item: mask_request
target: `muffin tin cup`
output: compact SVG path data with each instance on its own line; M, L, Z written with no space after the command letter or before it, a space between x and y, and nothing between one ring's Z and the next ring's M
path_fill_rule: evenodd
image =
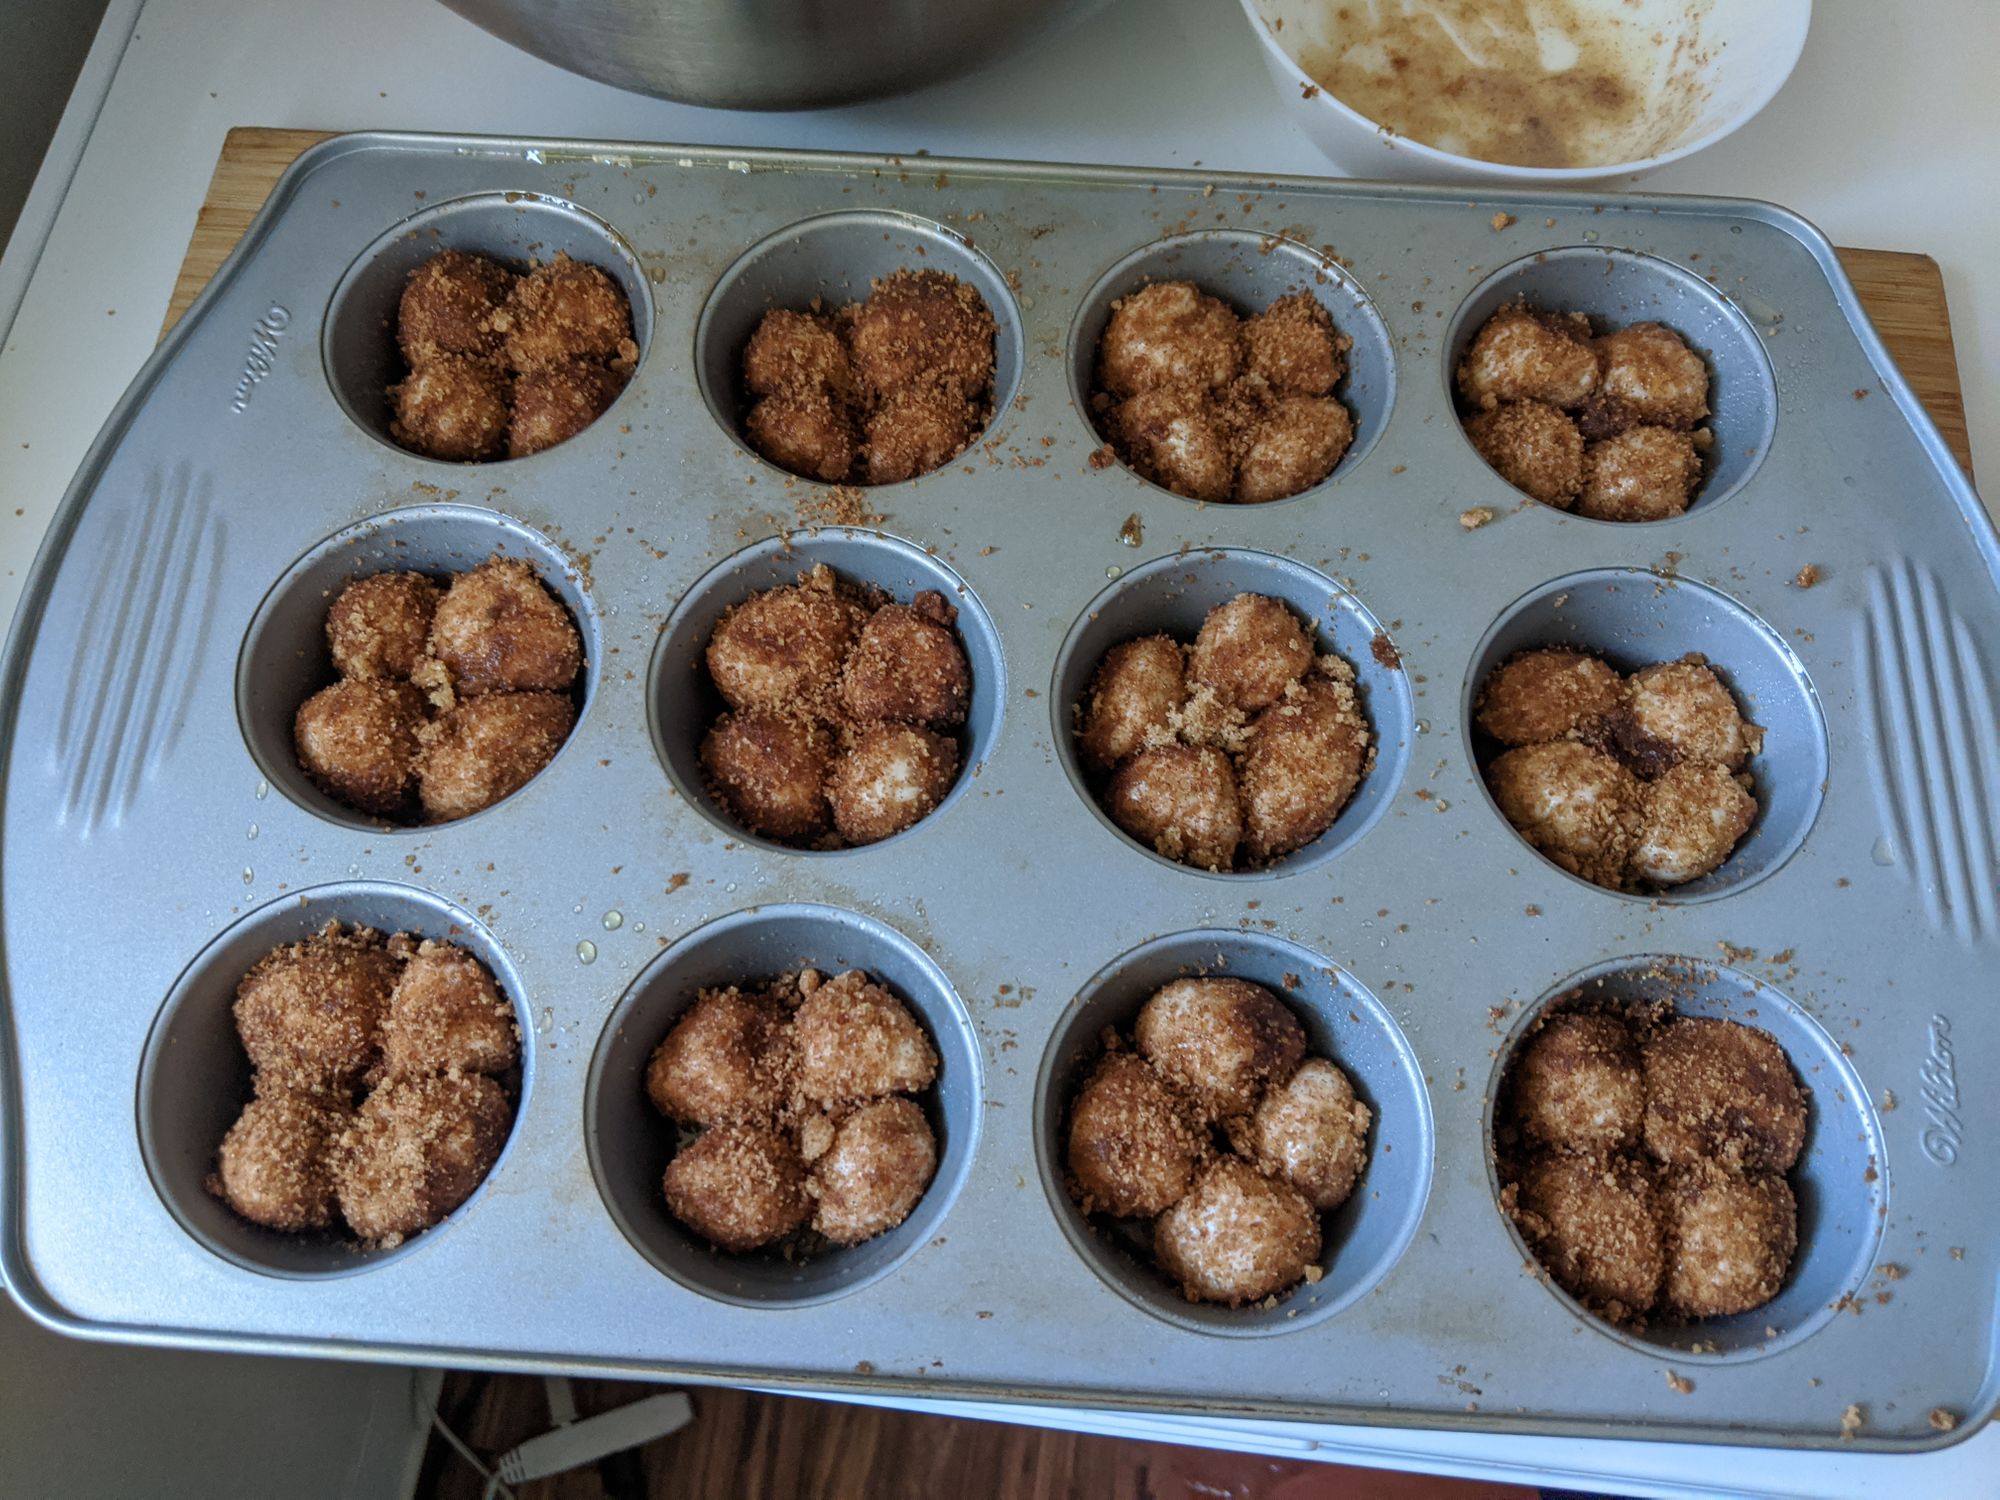
M227 928L199 953L169 991L145 1043L137 1087L137 1126L144 1164L161 1202L190 1238L236 1267L274 1277L312 1280L373 1270L412 1254L475 1210L488 1185L503 1173L532 1093L536 1068L526 1000L517 970L491 933L472 916L429 892L378 881L356 881L310 888L257 908ZM253 1094L251 1064L236 1029L233 1010L238 983L257 961L275 948L306 939L331 921L374 928L387 936L403 932L457 944L485 964L512 1005L523 1042L513 1130L483 1182L444 1222L391 1248L372 1248L336 1231L290 1234L263 1228L240 1217L206 1188L223 1139Z
M1764 749L1746 762L1759 810L1748 832L1720 868L1697 880L1644 895L1606 891L1629 899L1678 904L1697 903L1740 891L1777 872L1805 842L1824 800L1829 772L1827 730L1819 696L1797 655L1773 628L1739 602L1706 585L1629 567L1578 572L1542 585L1507 608L1475 648L1461 698L1468 762L1479 767L1482 796L1494 817L1506 823L1484 780L1485 770L1504 748L1476 727L1474 707L1486 678L1512 656L1532 648L1565 647L1598 655L1623 674L1700 651L1731 692L1745 721L1765 729ZM1567 878L1592 891L1605 890L1564 872Z
M1324 957L1296 943L1270 935L1230 930L1199 930L1160 937L1118 957L1088 981L1062 1015L1044 1054L1036 1080L1035 1153L1045 1194L1071 1248L1109 1288L1141 1310L1185 1331L1225 1337L1265 1337L1308 1329L1358 1302L1390 1272L1416 1233L1429 1197L1434 1151L1432 1114L1421 1068L1395 1020L1371 993ZM1266 986L1300 1019L1310 1055L1336 1062L1371 1112L1367 1164L1346 1202L1322 1216L1321 1280L1302 1284L1272 1305L1235 1308L1190 1301L1151 1260L1148 1221L1085 1217L1068 1188L1066 1163L1068 1114L1072 1101L1103 1051L1102 1032L1115 1027L1130 1043L1132 1026L1148 997L1174 979L1204 974L1248 980Z
M816 904L786 903L735 911L695 930L661 953L637 978L612 1011L591 1061L585 1092L583 1128L590 1164L606 1208L637 1253L662 1273L700 1295L749 1309L794 1309L842 1297L891 1275L936 1236L967 1176L979 1136L982 1090L978 1041L949 979L917 944L885 924L852 912ZM789 1259L777 1249L734 1254L718 1250L673 1217L664 1200L661 1179L679 1140L679 1128L656 1111L645 1091L645 1069L656 1048L703 989L754 985L809 966L829 976L861 968L902 1000L934 1042L941 1060L936 1081L919 1099L938 1143L937 1171L922 1198L901 1225L859 1245L824 1249L806 1259Z
M1668 1000L1678 1016L1728 1019L1761 1030L1781 1045L1807 1097L1808 1120L1804 1149L1787 1176L1797 1202L1798 1250L1776 1298L1758 1309L1732 1316L1678 1322L1663 1320L1636 1331L1596 1317L1544 1272L1539 1278L1573 1315L1634 1351L1655 1359L1667 1352L1677 1361L1730 1365L1791 1350L1840 1315L1848 1298L1858 1293L1879 1251L1891 1190L1880 1122L1854 1066L1821 1024L1781 990L1737 969L1677 956L1643 955L1600 963L1564 981L1523 1012L1494 1064L1485 1113L1488 1176L1497 1207L1502 1186L1495 1144L1496 1121L1512 1062L1544 1017L1574 1005L1599 1001L1651 1003ZM1526 1265L1537 1266L1535 1253L1503 1208L1500 1214Z
M495 556L525 560L567 608L582 637L584 664L573 690L579 721L542 776L567 753L591 701L601 658L601 634L594 606L567 554L542 534L498 512L460 505L426 505L388 512L344 529L318 543L285 571L257 608L239 649L235 687L237 714L246 745L264 778L293 802L333 824L387 833L435 833L437 825L392 825L342 803L317 786L299 764L293 738L297 710L312 695L337 680L324 630L328 609L343 587L357 579L383 572L418 571L442 582ZM491 807L470 817L489 816Z

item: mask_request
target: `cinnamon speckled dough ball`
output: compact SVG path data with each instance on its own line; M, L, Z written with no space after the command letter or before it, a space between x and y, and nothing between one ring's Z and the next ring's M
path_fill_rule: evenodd
M840 697L847 714L857 722L891 720L945 727L966 721L971 688L969 663L952 627L958 612L935 590L916 593L908 605L888 604L877 609L860 631L841 675Z
M790 1056L790 1029L781 1007L766 995L744 993L734 987L702 991L651 1055L645 1077L647 1095L659 1112L682 1124L709 1127L734 1121L775 1118L786 1102Z
M1336 331L1329 313L1313 294L1301 291L1277 298L1261 313L1242 321L1241 332L1245 370L1265 381L1280 396L1324 397L1330 394L1345 372L1345 355L1352 347L1352 339Z
M1677 758L1709 760L1734 770L1761 749L1762 731L1744 723L1733 695L1710 666L1696 654L1677 661L1652 665L1633 673L1628 682L1631 725L1640 735L1665 746Z
M432 579L418 572L388 572L361 578L347 585L329 607L325 630L334 666L338 674L353 679L408 679L425 649L440 592Z
M517 372L573 360L614 361L629 369L636 360L629 303L620 287L602 268L557 254L555 259L516 281L506 304L493 321L503 335L507 361Z
M1154 1217L1180 1199L1190 1185L1203 1142L1179 1101L1151 1066L1131 1052L1112 1052L1104 1057L1077 1094L1071 1108L1066 1153L1067 1167L1086 1213L1106 1213L1119 1217Z
M707 668L721 694L733 709L765 708L799 710L827 700L835 690L843 665L870 613L838 587L830 568L817 565L798 585L761 591L728 610L717 623L706 651Z
M1481 730L1510 747L1534 744L1580 735L1588 736L1623 703L1626 688L1618 672L1598 657L1564 647L1525 651L1507 660L1481 683L1475 713Z
M1280 599L1245 592L1209 611L1189 654L1188 681L1210 686L1230 705L1253 713L1269 706L1314 665L1313 644L1293 611Z
M746 417L746 433L757 453L789 472L830 484L846 481L854 469L858 445L853 422L847 408L830 397L823 388L779 392L756 401Z
M419 760L419 791L424 811L432 821L453 821L485 809L522 787L552 761L573 728L576 708L567 695L547 692L509 692L464 699L428 728Z
M1244 812L1246 853L1251 863L1260 865L1304 847L1324 834L1353 796L1366 765L1370 734L1351 684L1338 678L1313 676L1257 716L1254 734L1240 764L1239 778Z
M454 944L424 939L408 954L389 1000L383 1031L385 1070L389 1076L442 1072L501 1073L519 1061L519 1030L514 1006L502 995L489 969L472 954Z
M1737 774L1711 761L1683 761L1646 786L1640 832L1629 862L1632 875L1662 885L1677 885L1703 877L1721 866L1750 829L1759 807Z
M1367 1161L1367 1136L1373 1113L1356 1097L1347 1074L1326 1058L1310 1058L1303 1062L1288 1081L1269 1090L1255 1112L1250 1138L1259 1167L1300 1191L1317 1210L1333 1210L1347 1199Z
M546 586L532 565L523 560L495 556L454 578L437 607L432 624L431 651L447 670L457 694L470 695L507 691L560 691L570 687L582 666L581 637L565 605Z
M238 985L233 1014L246 1053L259 1074L259 1088L338 1093L354 1086L375 1064L381 1052L381 1027L399 967L374 931L365 928L345 929L333 921L307 940L276 948L255 963Z
M798 391L825 391L841 402L852 397L853 373L845 345L827 318L778 308L766 314L751 335L744 352L743 367L746 387L755 394L762 396Z
M1790 1186L1780 1174L1741 1176L1726 1172L1699 1169L1669 1174L1662 1188L1661 1199L1670 1252L1663 1301L1675 1311L1690 1317L1728 1316L1751 1311L1769 1302L1779 1292L1797 1247L1797 1205Z
M1637 839L1642 811L1641 783L1610 754L1567 740L1515 748L1498 757L1488 769L1488 781L1501 813L1530 844L1561 867L1591 882L1614 889L1622 886L1627 859Z
M806 715L776 710L756 709L721 716L704 737L699 756L713 796L735 821L754 833L786 843L808 846L827 832L832 815L826 792L835 749L834 737L823 723Z
M1555 407L1539 401L1519 401L1476 413L1465 422L1465 430L1476 451L1504 480L1542 503L1564 509L1571 508L1584 486L1586 455L1583 439L1574 421Z
M985 396L994 378L996 323L975 288L941 271L904 268L874 283L870 297L847 311L850 353L854 368L864 384L879 395L927 385L972 402Z
M427 456L453 462L489 461L503 455L510 417L510 379L495 362L440 355L413 370L387 393L392 404L391 436L399 446Z
M804 1167L791 1143L767 1125L735 1122L707 1130L677 1153L664 1172L663 1190L667 1206L676 1219L720 1249L737 1253L750 1251L785 1237L805 1223L812 1211Z
M793 1016L792 1029L795 1065L792 1083L796 1102L824 1106L926 1089L937 1076L938 1054L922 1027L897 997L862 971L850 970L811 989Z
M834 762L826 784L836 829L852 845L875 843L911 828L937 808L957 779L960 754L956 743L926 728L898 723L880 723L861 728Z
M1152 284L1117 301L1100 341L1098 373L1100 385L1119 398L1175 386L1198 393L1217 389L1235 378L1240 368L1239 317L1229 306L1185 280Z
M1353 421L1346 407L1330 397L1288 396L1273 402L1247 429L1238 463L1234 497L1240 503L1264 503L1294 496L1328 478L1351 445L1354 434Z
M1581 315L1547 313L1517 304L1500 310L1477 332L1457 372L1459 391L1473 407L1489 410L1504 402L1536 401L1563 408L1577 406L1596 391L1600 380L1598 354L1591 344L1589 320Z
M1594 519L1621 522L1642 522L1668 519L1685 513L1702 478L1702 458L1690 433L1654 426L1632 426L1611 437L1592 443L1583 456L1581 488L1574 505L1578 514Z
M1213 747L1174 744L1142 751L1124 762L1112 777L1104 796L1107 811L1120 828L1164 857L1206 869L1224 871L1231 869L1244 831L1236 773L1226 753Z
M420 730L426 723L424 695L404 681L342 679L315 694L300 707L294 721L294 746L300 765L318 786L340 801L379 818L404 814L416 776Z
M1175 718L1185 700L1184 647L1162 633L1114 645L1102 659L1083 698L1079 747L1088 764L1107 771L1145 747L1172 743Z
M399 344L409 366L418 367L442 355L490 357L500 353L501 335L493 326L494 316L504 304L516 278L514 272L483 256L447 249L409 272L399 302L397 333Z
M1515 1063L1511 1083L1516 1119L1528 1141L1580 1154L1604 1154L1638 1145L1645 1111L1645 1088L1638 1049L1627 1027L1613 1015L1570 1013L1554 1016L1536 1031Z
M1673 330L1656 322L1638 323L1603 336L1595 342L1601 369L1598 392L1606 403L1622 410L1631 421L1669 428L1689 428L1709 414L1709 371L1703 359Z
M1666 1267L1666 1252L1655 1186L1647 1169L1622 1157L1603 1158L1552 1152L1531 1160L1518 1183L1516 1216L1542 1264L1567 1291L1615 1320L1647 1312L1656 1304Z
M1223 977L1198 977L1172 981L1154 994L1140 1011L1135 1026L1135 1045L1165 1080L1189 1097L1208 1119L1226 1119L1252 1112L1266 1087L1287 1081L1305 1054L1306 1038L1297 1018L1268 988L1245 980Z
M1112 408L1107 427L1125 461L1147 479L1189 499L1216 502L1232 498L1236 462L1235 443L1208 393L1191 386L1169 386L1139 392Z
M537 367L522 374L515 380L508 440L509 456L518 459L566 442L596 421L613 403L626 384L624 375L598 364L572 361Z
M1320 1222L1310 1202L1291 1185L1274 1180L1234 1157L1221 1157L1204 1168L1187 1194L1155 1221L1154 1251L1163 1269L1178 1283L1188 1300L1213 1302L1237 1307L1279 1294L1300 1283L1321 1252Z
M837 1245L856 1245L899 1226L921 1199L936 1170L936 1142L921 1108L909 1098L895 1097L872 1102L847 1115L836 1125L830 1148L812 1162L809 1189L816 1201L812 1227Z
M917 385L887 394L866 421L866 482L872 485L896 483L933 471L962 453L980 427L974 406L950 389Z
M490 1077L474 1074L450 1074L390 1079L368 1094L335 1155L335 1184L341 1210L350 1227L364 1240L390 1245L440 1222L468 1199L494 1165L511 1129L514 1109L503 1089Z
M335 1209L331 1148L347 1128L351 1115L343 1100L274 1089L250 1101L222 1141L210 1189L243 1218L270 1229L291 1232L328 1228L333 1222Z
M1644 1129L1646 1147L1655 1158L1673 1167L1705 1158L1748 1172L1786 1172L1802 1151L1807 1123L1807 1103L1783 1049L1768 1033L1734 1022L1709 1018L1681 1018L1660 1029L1642 1050L1648 1101Z

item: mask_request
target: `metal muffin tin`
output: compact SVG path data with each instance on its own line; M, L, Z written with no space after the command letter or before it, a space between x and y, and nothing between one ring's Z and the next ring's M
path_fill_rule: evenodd
M1854 1404L1863 1448L1939 1445L1933 1407L1971 1429L1996 1400L1995 1063L1999 598L1993 526L1865 319L1825 240L1785 211L1743 201L1434 191L1327 181L622 145L358 135L307 152L115 413L64 504L28 588L5 673L3 1267L13 1296L48 1324L89 1336L178 1345L1367 1423L1834 1446ZM1665 954L1714 968L1692 1004L1768 1027L1813 1093L1799 1268L1769 1318L1632 1336L1597 1324L1537 1275L1494 1199L1488 1099L1538 1003ZM458 936L489 958L522 1014L528 1047L514 1137L486 1183L450 1221L389 1256L276 1250L199 1195L199 1175L243 1083L224 1002L255 951L333 915ZM1101 1025L1125 1020L1163 975L1215 961L1276 981L1376 1110L1373 1163L1329 1228L1325 1278L1269 1312L1190 1308L1073 1210L1059 1184L1063 1092ZM656 1212L663 1139L637 1098L636 1068L695 983L804 964L869 966L900 988L940 1046L941 1172L913 1221L881 1242L798 1265L716 1258ZM818 560L897 592L953 593L977 678L961 786L917 829L869 849L803 854L732 831L702 800L690 753L710 704L694 666L705 625L732 599ZM1068 743L1071 698L1111 639L1191 624L1237 587L1284 592L1355 666L1380 753L1360 796L1322 843L1259 875L1211 876L1139 850L1092 806ZM330 586L381 566L466 567L496 549L536 560L579 617L590 657L577 729L557 761L512 798L460 824L383 830L329 806L287 762L288 717L321 672L316 622ZM1622 666L1706 650L1771 734L1757 762L1762 822L1716 878L1657 901L1589 888L1535 855L1500 820L1480 784L1468 705L1481 670L1518 646L1555 639L1601 648ZM1264 508L1197 507L1104 463L1081 399L1106 306L1143 276L1191 274L1245 307L1308 286L1354 337L1355 452L1326 485ZM971 275L1000 321L1000 410L977 448L932 476L862 494L880 524L800 530L827 493L758 461L738 437L734 346L767 296L849 298L901 263ZM1715 477L1683 519L1616 527L1525 504L1472 453L1450 404L1450 364L1481 316L1518 289L1623 322L1659 315L1706 346L1719 380ZM382 440L386 316L402 268L447 243L520 257L562 249L612 268L632 294L643 360L612 412L571 442L525 460L454 468Z

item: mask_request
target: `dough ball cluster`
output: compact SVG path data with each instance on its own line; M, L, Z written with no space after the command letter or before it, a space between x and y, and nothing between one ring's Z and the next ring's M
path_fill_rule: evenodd
M646 1094L659 1112L694 1135L667 1166L661 1188L674 1218L720 1249L742 1253L789 1239L807 1227L822 1240L840 1246L862 1243L901 1224L921 1199L936 1171L938 1146L917 1099L935 1083L940 1061L929 1036L895 994L857 969L829 978L805 969L750 992L733 987L703 991L654 1051L645 1074Z
M521 275L486 256L445 249L409 273L399 301L395 335L408 373L386 392L393 414L390 434L401 447L432 457L461 463L523 457L566 441L594 422L621 392L639 358L627 295L604 270L561 254Z
M1372 762L1372 736L1355 691L1353 667L1336 655L1317 656L1309 630L1281 599L1244 593L1211 610L1191 646L1161 634L1119 643L1105 654L1076 710L1078 749L1105 809L1122 830L1165 857L1213 871L1260 868L1318 839L1345 807Z
M1612 1321L1634 1323L1659 1310L1686 1319L1751 1312L1777 1296L1797 1248L1796 1202L1787 1176L1802 1151L1807 1123L1807 1100L1784 1052L1768 1033L1729 1020L1661 1016L1654 1008L1604 1008L1559 1010L1532 1034L1509 1070L1500 1110L1514 1148L1503 1152L1503 1201L1549 1274L1574 1296Z
M1154 1259L1188 1299L1237 1306L1267 1301L1318 1275L1322 1238L1320 1215L1345 1203L1366 1164L1371 1113L1338 1065L1307 1054L1307 1038L1295 1015L1272 991L1246 980L1216 976L1177 979L1147 999L1129 1037L1107 1028L1103 1053L1070 1102L1065 1145L1069 1188L1085 1214L1150 1221Z
M972 684L968 660L955 628L957 610L935 591L922 591L904 605L842 582L822 563L792 585L756 593L722 615L705 650L706 669L729 709L713 723L701 744L700 759L712 799L738 823L758 835L798 847L824 849L874 843L906 830L933 811L954 785L962 764L958 733L968 717Z
M1483 683L1474 709L1479 729L1506 748L1486 766L1486 780L1503 815L1531 845L1566 870L1607 888L1640 891L1676 886L1708 875L1723 864L1748 832L1759 810L1746 762L1762 748L1763 730L1745 721L1729 689L1698 652L1622 676L1598 657L1563 647L1523 651L1502 664Z
M221 1142L209 1189L252 1224L288 1233L345 1228L363 1242L387 1248L437 1223L466 1200L492 1167L512 1127L515 1104L504 1078L519 1060L520 1038L514 1009L482 962L455 944L329 922L316 935L265 954L239 982L234 1009L238 1032L254 1070L254 1096Z
M775 309L762 319L743 351L743 378L752 402L744 420L750 444L765 458L796 475L830 484L890 484L930 472L961 454L991 421L997 323L976 289L946 272L905 268L873 283L870 297L833 312Z
M1344 455L1355 437L1351 411L1332 393L1345 375L1352 338L1337 331L1323 305L1309 292L1288 293L1249 319L1189 281L1153 283L1117 301L1100 340L1092 407L1099 430L1122 460L1146 478L1180 495L1201 501L1260 503L1289 497L1324 481Z
M301 767L329 796L372 816L399 823L451 821L481 810L519 789L553 759L576 722L572 689L583 666L582 639L567 609L526 562L496 557L452 578L446 588L420 572L385 573L358 579L345 587L327 611L326 634L338 680L308 698L294 717L294 746Z
M1714 435L1708 427L1710 376L1706 363L1674 330L1656 322L1636 323L1599 336L1584 314L1551 312L1518 301L1499 310L1477 331L1456 374L1466 431L1477 451L1507 482L1545 504L1601 520L1626 522L1662 520L1684 513L1700 486Z

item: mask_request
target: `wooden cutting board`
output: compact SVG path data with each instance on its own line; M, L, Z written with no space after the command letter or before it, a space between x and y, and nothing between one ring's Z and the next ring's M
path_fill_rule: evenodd
M1972 473L1969 440L1945 293L1938 264L1925 254L1841 248L1838 254L1882 338L1967 473ZM237 126L227 136L169 305L162 333L173 326L235 246L286 167L306 149L331 133Z

